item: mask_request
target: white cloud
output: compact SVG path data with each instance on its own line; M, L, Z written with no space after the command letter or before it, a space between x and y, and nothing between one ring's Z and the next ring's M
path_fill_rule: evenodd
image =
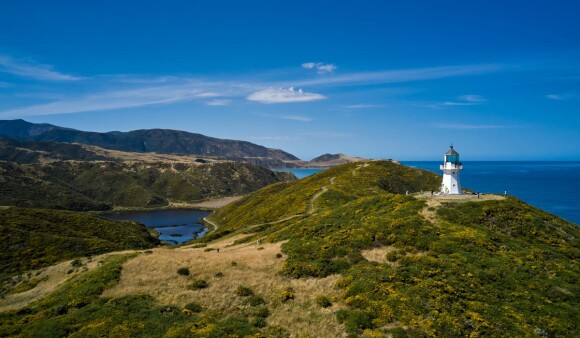
M464 95L457 97L457 101L449 101L437 103L433 103L422 106L425 106L431 108L437 108L453 106L470 106L481 105L487 102L485 98L479 95L469 94L471 95Z
M0 55L0 72L3 72L27 78L31 78L39 80L58 81L73 81L80 80L83 78L70 75L64 74L54 70L52 66L36 63L29 60L17 60L5 55Z
M307 116L297 115L278 115L270 114L256 113L255 115L269 118L280 119L297 121L304 122L308 122L312 121L312 118Z
M486 64L482 65L452 66L410 69L381 71L352 73L329 77L321 77L304 81L294 82L301 86L327 85L331 86L342 85L361 85L376 84L397 83L417 81L428 80L461 76L484 74L496 72L504 68L500 65L494 64Z
M194 95L197 97L209 98L213 97L222 96L218 93L216 92L206 91L208 92L204 92Z
M45 104L37 105L1 112L0 117L8 117L61 114L84 112L109 110L138 107L160 104L165 104L198 99L197 95L200 91L189 85L175 85L169 86L153 87L103 92L98 94L83 96L71 99L60 100Z
M469 94L467 95L463 95L458 97L457 99L464 102L475 103L483 103L487 101L484 97L483 97L479 95Z
M265 89L255 92L246 97L251 101L255 101L266 104L279 103L306 102L325 99L326 97L320 94L314 93L310 93L302 91L302 89L296 90L292 87L288 88L289 89L281 88L276 89L272 88Z
M316 69L319 74L330 73L334 71L337 67L333 64L327 64L320 62L315 63L313 62L302 63L302 67L308 69Z
M312 121L312 118L306 116L292 115L285 115L280 117L282 119L298 121L303 122L308 122Z
M206 105L211 106L228 106L231 102L231 100L227 99L216 99L206 102Z
M438 123L430 125L435 128L446 129L458 129L462 130L483 129L496 129L515 128L516 126L501 125L497 125L475 124L466 124L446 123Z
M552 94L546 95L547 98L553 100L558 100L558 101L571 99L575 97L577 95L574 93L566 93L564 94Z

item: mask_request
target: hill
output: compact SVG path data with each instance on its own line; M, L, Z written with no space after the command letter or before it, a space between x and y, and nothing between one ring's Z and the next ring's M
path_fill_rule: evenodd
M307 162L305 166L312 167L328 167L353 162L358 162L367 160L369 159L365 159L357 157L353 157L342 154L324 154L313 159Z
M117 207L130 207L137 208L160 207L178 204L187 204L207 199L246 194L272 183L294 179L292 174L275 172L252 164L231 162L219 163L129 162L86 162L64 161L41 164L28 164L24 165L0 161L0 205L73 210L107 210Z
M342 291L341 297L347 308L336 312L337 319L352 334L400 335L423 336L524 336L537 335L569 337L578 334L576 324L580 318L577 280L580 274L577 262L580 253L579 228L573 224L525 204L516 199L488 196L484 199L466 196L460 199L444 199L426 194L415 197L402 195L402 191L416 192L433 189L438 182L430 180L435 175L386 162L370 162L363 164L350 164L336 167L300 181L267 187L214 213L210 219L219 229L205 240L244 233L249 235L239 242L261 240L270 242L289 241L282 245L282 250L288 257L281 271L283 275L296 278L321 278L339 273L342 277L338 284Z
M245 141L227 140L210 137L199 134L167 129L158 129L138 130L127 132L114 131L105 133L90 132L60 127L48 124L36 124L27 122L23 120L0 120L0 136L20 141L31 141L77 143L97 146L102 148L130 152L139 152L143 153L150 152L173 154L196 155L196 156L234 160L241 160L261 164L267 164L271 166L282 165L284 161L298 161L297 157L278 149L271 149Z
M450 197L432 196L428 191L438 187L440 178L435 174L384 161L342 164L301 180L270 185L215 212L209 220L216 230L194 243L172 249L156 248L150 254L102 259L102 265L79 275L42 300L0 315L0 336L68 335L75 337L115 334L125 336L275 336L337 337L341 336L398 337L484 336L489 337L578 337L579 308L578 261L580 254L578 226L525 204L515 198L491 195Z
M131 249L144 249L151 248L160 244L159 240L151 235L146 227L134 222L117 222L104 219L93 215L63 211L9 207L0 209L0 232L2 240L0 244L0 259L3 263L0 267L0 279L4 281L4 277L23 272L48 266L61 261L84 256L99 255L107 252Z
M0 138L0 161L8 161L22 164L69 160L96 161L116 160L112 157L104 156L95 151L88 149L84 146L79 144L74 144L54 142L18 141L4 138Z

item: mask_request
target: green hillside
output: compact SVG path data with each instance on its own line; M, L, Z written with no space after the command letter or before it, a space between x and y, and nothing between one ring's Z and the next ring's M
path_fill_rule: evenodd
M159 244L159 240L152 236L146 227L138 223L122 221L111 221L89 214L64 211L10 207L0 209L0 236L2 240L0 244L0 277L11 275L51 265L58 262L82 256L95 255L118 250L151 248Z
M282 247L288 258L280 273L292 278L322 277L337 273L341 274L342 299L349 307L336 312L336 317L350 334L409 336L487 336L500 337L515 336L568 337L577 336L580 319L579 284L580 231L577 226L512 198L497 200L443 200L430 197L415 198L400 193L435 189L439 182L436 175L387 162L342 165L296 182L277 184L258 191L247 197L214 213L210 220L219 226L217 232L206 237L206 241L228 234L246 233L251 235L237 242L288 240ZM368 259L368 252L381 253L378 259Z
M288 337L292 336L331 337L577 337L580 320L579 281L580 233L578 226L530 206L516 199L493 195L453 197L432 197L429 191L439 186L439 176L383 160L337 166L302 180L270 185L214 213L210 220L218 228L197 243L170 249L157 248L146 254L131 257L108 257L98 269L76 275L56 291L24 307L0 314L0 336L56 336L93 337L110 335L128 337Z
M108 210L115 207L160 207L175 203L190 203L206 199L246 194L272 183L293 179L292 174L275 172L251 164L231 162L204 164L156 162L152 163L134 162L55 162L44 164L28 164L24 165L0 161L0 205L12 205L24 207L75 210Z

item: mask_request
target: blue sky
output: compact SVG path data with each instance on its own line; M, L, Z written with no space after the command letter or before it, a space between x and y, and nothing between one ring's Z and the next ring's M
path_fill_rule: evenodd
M465 160L580 160L580 1L156 1L0 1L0 119L22 119L93 131L130 130L149 128L179 129L222 138L240 139L285 150L307 160L323 153L340 152L357 156L411 160L439 160L452 142Z

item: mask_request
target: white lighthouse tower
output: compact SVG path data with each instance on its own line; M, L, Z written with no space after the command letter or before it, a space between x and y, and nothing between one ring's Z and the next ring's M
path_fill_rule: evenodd
M444 155L444 163L440 165L440 168L443 172L443 180L441 186L441 193L446 194L462 194L462 190L459 176L461 170L463 169L462 164L459 160L459 155L453 148L452 144L449 151Z

